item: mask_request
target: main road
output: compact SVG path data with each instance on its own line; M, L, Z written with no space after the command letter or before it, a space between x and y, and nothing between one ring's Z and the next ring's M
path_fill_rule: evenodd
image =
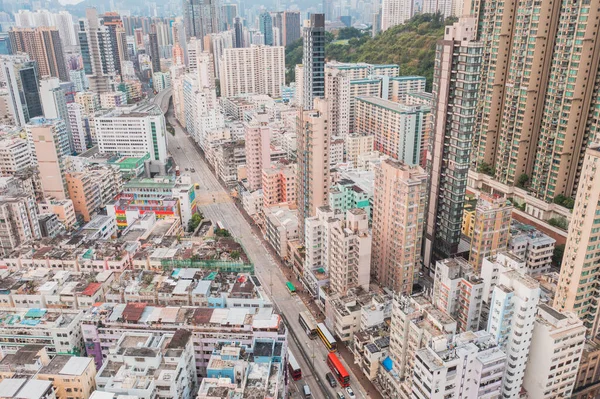
M298 318L299 313L308 309L298 295L291 296L285 285L287 279L275 262L262 242L236 206L227 192L218 181L203 159L193 140L181 127L173 116L172 107L169 107L169 93L160 92L154 100L163 110L167 108L166 118L175 130L175 136L168 135L168 149L175 162L180 168L182 174L191 176L192 181L200 185L197 194L199 209L209 219L221 222L243 246L255 268L255 273L262 282L278 310L284 317L289 328L288 344L301 366L304 379L298 384L292 385L290 389L294 398L301 398L302 383L308 384L315 398L336 398L336 392L342 391L338 384L336 391L328 386L325 375L329 370L325 360L328 352L319 339L310 340L299 323ZM346 367L350 374L351 386L358 399L371 398L365 391L350 368ZM344 391L344 395L348 398L348 394ZM310 367L309 363L315 366Z

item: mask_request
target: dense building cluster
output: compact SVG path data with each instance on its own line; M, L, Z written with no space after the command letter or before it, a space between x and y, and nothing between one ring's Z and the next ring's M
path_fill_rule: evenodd
M65 399L210 399L356 398L592 398L600 395L600 323L597 282L600 271L600 93L599 7L590 1L385 0L370 2L328 1L318 5L265 5L213 0L185 0L174 3L140 5L131 11L88 8L73 13L45 0L34 10L0 4L0 398ZM346 46L405 23L418 14L435 14L446 26L435 47L433 79L406 73L408 66L382 62L386 57L349 62L331 59L327 45ZM293 51L302 64L288 65Z

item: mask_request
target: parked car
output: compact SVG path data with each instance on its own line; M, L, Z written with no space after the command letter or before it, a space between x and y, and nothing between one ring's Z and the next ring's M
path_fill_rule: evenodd
M329 373L326 373L326 378L330 386L333 388L337 386L337 382L336 382L335 378L331 372L327 372Z
M195 169L193 168L192 167L190 171L193 173L195 173Z

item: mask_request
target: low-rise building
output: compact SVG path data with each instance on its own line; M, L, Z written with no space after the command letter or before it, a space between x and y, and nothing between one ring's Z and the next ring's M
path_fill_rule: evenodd
M287 250L288 246L288 241L292 240L296 240L300 238L298 219L298 210L287 205L279 205L273 206L263 209L265 224L265 236L270 245L274 248L279 257L287 260L288 256Z
M52 383L48 381L33 380L29 380L25 378L10 378L0 381L0 390L3 399L20 399L24 398L31 399L57 399Z
M508 243L508 249L526 261L526 273L531 274L542 274L548 272L551 267L556 240L531 226L516 222L512 222L510 230L510 237Z
M65 398L84 399L89 397L96 387L94 379L96 372L96 368L92 358L86 357L80 357L61 355L56 355L48 364L43 366L35 376L35 379L51 382L59 399Z
M126 332L109 348L106 360L95 377L96 384L100 390L121 395L132 395L145 398L162 397L160 398L187 399L192 398L198 382L194 357L194 350L190 330L179 329L172 333L164 334L157 336L150 332Z
M97 365L103 363L103 356L109 356L111 349L126 332L150 333L155 341L166 334L173 334L178 330L190 331L195 361L197 376L206 376L208 365L213 352L221 342L237 342L241 345L251 346L255 338L272 339L280 345L286 346L287 330L281 317L270 308L259 309L256 313L247 308L225 308L221 309L202 307L155 307L140 303L128 304L98 304L86 313L81 323L81 328L88 356L94 357ZM104 384L97 381L98 387L105 390ZM97 375L103 376L101 369Z
M418 350L416 354L412 392L412 397L422 399L467 398L473 399L487 397L500 397L501 384L505 369L506 355L495 341L492 335L483 331L473 332L469 331L458 335L450 342L443 340L432 343L432 346Z

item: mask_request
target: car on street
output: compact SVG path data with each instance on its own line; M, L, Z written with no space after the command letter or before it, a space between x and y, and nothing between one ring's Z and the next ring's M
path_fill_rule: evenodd
M345 399L345 397L343 393L341 392L337 392L337 398L340 399Z
M350 399L355 399L356 397L356 396L353 391L351 387L347 387L346 390L347 393Z
M326 373L326 378L330 386L333 388L337 386L337 383L332 373L331 372L327 372L329 373Z
M185 168L185 171L189 171L189 168Z
M193 173L195 173L195 169L193 168L192 167L190 171Z

